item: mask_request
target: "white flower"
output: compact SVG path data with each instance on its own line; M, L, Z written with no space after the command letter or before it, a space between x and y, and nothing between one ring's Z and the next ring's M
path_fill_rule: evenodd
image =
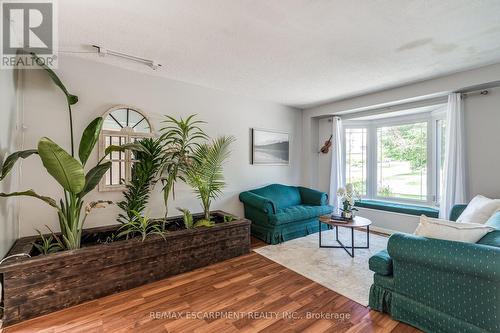
M349 196L352 196L354 189L353 190L353 185L351 183L347 183L349 184L346 184L346 191Z
M342 187L340 187L337 192L337 195L340 197L344 197L345 193L346 195L346 190Z

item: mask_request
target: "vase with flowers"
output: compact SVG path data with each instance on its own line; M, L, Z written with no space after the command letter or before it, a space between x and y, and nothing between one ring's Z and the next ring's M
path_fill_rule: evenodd
M340 208L341 216L346 219L353 219L353 212L358 210L354 207L355 201L359 196L354 189L353 185L349 183L345 187L340 187L337 192L337 194L342 204L342 208Z

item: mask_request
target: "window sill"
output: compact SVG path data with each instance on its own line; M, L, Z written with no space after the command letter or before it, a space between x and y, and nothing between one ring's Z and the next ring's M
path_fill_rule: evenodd
M418 216L422 215L426 215L427 217L438 218L439 214L439 210L431 207L414 205L397 203L384 201L374 200L360 200L355 203L355 207L374 209L379 210L399 213Z

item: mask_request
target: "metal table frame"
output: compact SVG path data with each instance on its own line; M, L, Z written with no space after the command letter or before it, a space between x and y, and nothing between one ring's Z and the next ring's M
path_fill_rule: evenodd
M322 223L324 222L319 221L319 248L341 248L345 250L353 259L354 257L354 249L369 249L369 225L366 226L366 246L354 246L354 226L351 227L347 225L341 227L350 228L351 230L351 246L346 246L339 240L338 235L338 229L339 225L332 225L327 223L323 223L335 228L335 241L339 243L341 246L331 245L322 245Z

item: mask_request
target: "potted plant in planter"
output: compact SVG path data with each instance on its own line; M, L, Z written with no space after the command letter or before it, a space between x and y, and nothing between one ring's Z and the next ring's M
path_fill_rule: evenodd
M143 214L149 200L151 192L157 180L157 176L164 162L164 157L163 144L161 140L156 138L146 138L136 142L136 145L142 149L134 151L134 163L132 167L132 175L130 181L125 185L126 189L123 192L124 199L116 204L124 211L118 215L118 222L123 224L136 218L137 214Z
M58 202L52 198L38 194L31 190L12 193L1 193L0 197L19 196L30 196L41 200L53 207L58 213L60 232L22 238L17 240L8 254L9 259L0 264L0 277L3 289L3 324L8 325L107 295L247 253L250 249L250 220L233 218L230 214L219 211L192 215L193 227L173 228L182 217L169 218L165 224L172 227L167 232L144 213L149 193L154 182L154 175L158 166L156 144L154 154L143 142L106 148L105 155L118 150L132 149L137 151L136 157L143 161L146 172L137 184L140 191L130 191L132 201L123 204L125 224L87 229L83 229L86 217L92 210L110 202L95 202L85 205L84 198L96 185L110 167L110 162L104 157L93 167L85 171L90 154L95 146L102 126L103 118L97 118L87 126L80 141L77 158L74 151L68 153L49 138L41 138L36 149L12 153L0 167L0 180L6 176L18 160L34 155L39 157L47 171L63 189L64 197ZM203 175L193 173L192 178L200 177L202 181L195 187L199 189L205 211L209 212L210 202L221 189L222 162L227 156L227 147L223 154L219 151L219 159L200 159L199 164L183 157L193 154L202 143L197 143L179 154L176 163L185 163L177 169L182 171L182 177L187 177L188 165L195 164L209 171ZM69 94L55 73L48 70L49 75L66 95L69 108L77 101L76 96ZM200 227L199 220L204 220L209 216L211 228ZM206 146L203 151L214 153L214 147ZM207 193L203 184L210 184ZM160 154L162 166L165 157ZM71 142L74 137L70 129ZM203 157L200 150L197 155Z
M103 201L88 204L84 209L84 197L95 188L101 179L111 166L111 162L105 162L103 158L92 168L86 174L84 170L89 157L97 142L102 129L103 119L99 117L93 120L84 131L79 145L78 156L79 160L75 159L72 116L71 106L78 103L78 96L70 94L62 82L54 72L46 66L42 65L46 73L65 95L68 107L70 126L71 155L46 136L40 139L37 149L33 149L16 152L8 156L0 167L0 181L5 178L19 159L25 159L32 155L38 155L47 171L62 187L65 197L58 202L52 198L37 194L31 189L19 192L7 193L0 193L0 197L23 196L29 196L39 199L57 210L60 230L61 248L68 250L80 248L82 230L85 221L92 208L100 207L111 202ZM135 145L125 145L123 146L111 146L106 149L105 156L113 152L135 147ZM37 55L31 54L36 59Z
M354 189L353 185L349 183L350 184L346 184L345 188L342 187L338 189L337 194L342 204L342 208L340 208L342 217L350 221L354 217L353 212L358 210L354 207L355 199L359 197Z
M206 222L210 222L210 206L212 201L222 194L222 190L225 186L222 166L224 162L229 156L230 152L229 150L230 144L234 141L234 137L220 137L209 143L205 143L198 146L194 153L191 166L186 170L186 181L193 189L195 193L200 200L203 208L203 218Z
M196 115L192 114L185 119L176 119L170 116L166 116L165 126L160 129L161 135L160 139L164 147L164 159L161 168L161 179L163 186L162 190L165 209L165 220L168 216L168 201L171 194L175 200L175 183L179 180L186 182L185 175L190 167L194 152L200 145L201 143L206 141L208 137L200 126L206 122L195 120Z

